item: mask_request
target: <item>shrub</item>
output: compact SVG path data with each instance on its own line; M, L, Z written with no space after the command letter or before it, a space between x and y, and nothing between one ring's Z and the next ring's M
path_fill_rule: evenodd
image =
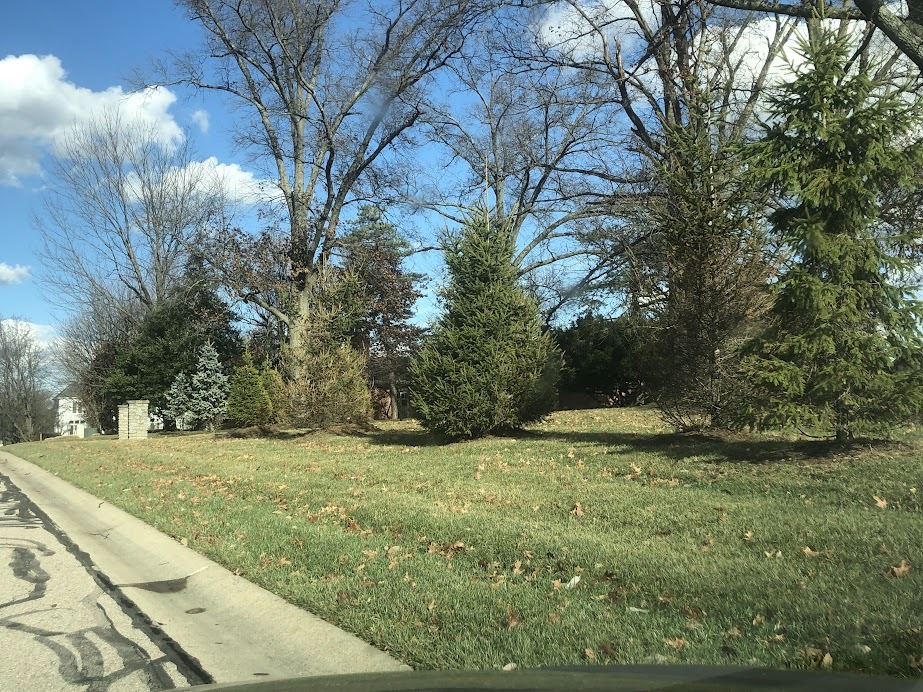
M249 349L245 350L242 364L234 369L230 382L230 388L227 404L227 415L241 427L266 424L271 421L273 412L271 399L265 388L261 374L254 365Z

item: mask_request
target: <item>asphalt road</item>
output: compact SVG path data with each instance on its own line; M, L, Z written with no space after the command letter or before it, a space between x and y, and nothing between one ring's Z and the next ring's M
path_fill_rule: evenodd
M135 692L170 689L209 682L208 676L186 663L181 652L135 606L102 580L85 554L50 521L48 517L5 476L0 473L0 687L6 692L44 692L85 690L89 692Z

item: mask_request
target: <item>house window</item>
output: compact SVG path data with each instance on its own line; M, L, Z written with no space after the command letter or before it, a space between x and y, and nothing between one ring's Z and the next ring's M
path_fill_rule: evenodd
M72 413L78 413L78 404L75 400L72 404Z

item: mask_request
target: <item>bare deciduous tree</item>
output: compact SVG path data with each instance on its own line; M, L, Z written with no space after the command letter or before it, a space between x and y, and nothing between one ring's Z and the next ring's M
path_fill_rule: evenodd
M238 133L240 142L271 162L272 174L284 199L295 302L283 310L254 291L245 296L287 325L290 344L297 348L302 339L298 316L306 317L312 309L313 280L333 249L344 207L363 199L370 189L386 187L401 170L395 163L398 149L421 116L424 94L435 73L461 49L471 28L491 6L483 0L393 0L366 4L326 0L179 0L189 17L205 28L205 53L182 55L162 70L167 80L227 94L247 113L246 124Z
M576 283L599 269L599 256L583 237L610 215L621 186L631 182L613 165L620 159L625 134L612 124L620 116L620 107L611 97L611 84L586 72L522 58L528 53L529 20L516 11L497 18L501 24L479 33L449 65L453 84L445 104L432 106L426 116L430 137L447 152L445 165L435 173L428 193L421 203L460 224L483 207L485 193L496 214L503 217L518 249L514 260L521 276L544 299L547 318L560 306L544 288L552 278L563 274ZM445 174L458 168L457 175Z
M27 323L17 319L0 319L0 440L13 443L37 440L44 434L50 434L53 430L54 421L47 389L49 374L49 362L45 351L36 340L33 331Z
M831 7L823 2L809 2L789 3L770 0L708 0L715 5L752 12L758 12L809 19L822 13L825 18L857 22L865 22L878 29L893 42L894 46L911 60L923 72L923 0L906 0L907 16L903 17L883 0L854 0L839 7Z
M220 198L214 181L207 179L203 168L193 163L186 138L165 140L155 123L129 118L119 111L106 111L62 136L48 164L47 185L41 213L34 218L42 239L43 278L52 302L62 303L70 311L76 306L106 304L105 309L135 322L168 298L179 284L192 240L201 233Z

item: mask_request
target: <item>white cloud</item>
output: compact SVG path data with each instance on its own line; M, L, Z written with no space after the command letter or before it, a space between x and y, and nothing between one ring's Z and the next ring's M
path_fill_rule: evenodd
M0 59L0 184L19 185L22 177L39 174L42 151L75 125L94 117L103 111L118 108L123 117L155 125L155 130L165 143L177 142L183 138L183 132L169 111L177 97L166 88L153 88L137 92L126 92L118 85L99 92L80 87L66 79L66 73L59 59L53 55L41 56L27 54Z
M43 348L47 348L53 344L57 338L56 328L52 325L35 323L16 319L2 319L0 324L14 328L25 329L37 344Z
M193 173L199 176L208 183L219 186L229 201L247 205L255 205L280 200L280 194L278 189L272 181L258 178L251 172L243 170L238 164L227 164L221 163L214 157L209 157L203 161L194 162L189 165Z
M0 261L0 285L6 285L22 283L29 274L29 267L21 265L12 266Z
M192 120L199 128L203 134L207 134L209 129L210 124L208 112L203 109L197 109L190 116Z

